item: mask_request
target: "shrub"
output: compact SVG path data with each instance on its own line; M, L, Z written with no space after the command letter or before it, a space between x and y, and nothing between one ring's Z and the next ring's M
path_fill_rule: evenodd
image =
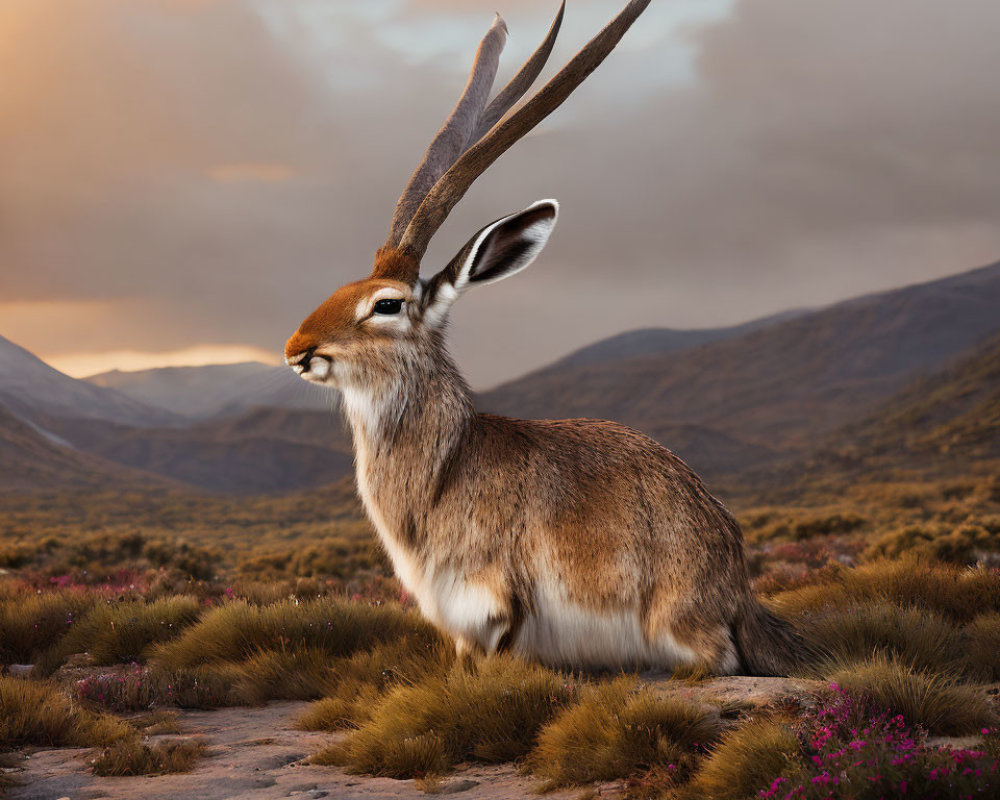
M774 779L769 789L759 794L761 798L802 798L806 800L826 800L840 797L866 800L902 796L920 797L924 800L950 800L957 797L994 796L1000 788L997 760L981 751L955 750L928 746L921 731L912 729L901 715L878 714L871 706L836 688L830 702L805 717L799 729L799 743L804 756L786 772Z
M987 521L985 525L967 521L957 525L941 523L910 525L899 530L887 533L877 539L869 548L866 554L869 558L887 557L896 558L906 555L914 555L955 564L969 565L994 557L1000 550L1000 526L994 521Z
M109 716L94 714L77 706L56 686L48 683L0 677L0 742L0 750L23 746L72 746L83 747L110 744L134 735L134 731L122 722Z
M456 664L446 675L432 677L417 685L393 687L373 711L370 719L348 738L342 747L319 754L318 758L347 766L351 771L400 778L439 774L461 760L472 759L489 762L509 761L528 753L538 732L576 693L559 674L538 666L498 655L471 665Z
M92 762L93 774L104 777L111 776L130 776L157 775L190 771L205 750L204 744L194 739L176 739L158 742L150 746L137 739L124 739L109 746Z
M92 706L98 706L116 712L131 712L149 709L158 702L161 692L158 682L151 676L148 670L140 666L130 669L101 673L78 680L74 685L74 693L78 699Z
M918 670L911 666L894 661L884 656L876 656L868 660L849 665L829 676L842 690L865 700L878 709L901 715L908 723L942 735L962 735L976 732L995 723L996 718L984 692L973 687L961 685L943 676Z
M542 730L528 761L531 770L548 780L548 788L623 778L658 767L671 771L680 769L690 761L692 748L703 746L716 738L719 732L719 716L674 698L656 698L647 691L637 691L635 679L621 678L614 682L587 687L580 702L564 710Z

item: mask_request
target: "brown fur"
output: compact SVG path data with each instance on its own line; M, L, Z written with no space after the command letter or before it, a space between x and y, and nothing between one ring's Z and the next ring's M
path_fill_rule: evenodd
M740 529L733 517L681 460L641 433L612 422L592 420L526 421L475 413L467 390L443 347L440 332L417 324L408 334L380 348L351 316L360 292L381 289L383 281L363 281L340 290L304 323L287 348L291 360L303 344L337 347L354 366L348 370L376 397L390 391L406 397L405 405L385 415L375 431L357 410L345 409L354 431L362 496L392 554L400 553L427 573L453 572L496 598L497 643L469 641L457 634L460 648L515 649L520 627L537 612L538 566L544 563L573 605L600 614L631 608L640 619L644 635L651 640L665 632L698 655L696 661L716 671L778 672L794 660L794 651L762 655L774 638L793 644L795 637L766 617L751 594Z

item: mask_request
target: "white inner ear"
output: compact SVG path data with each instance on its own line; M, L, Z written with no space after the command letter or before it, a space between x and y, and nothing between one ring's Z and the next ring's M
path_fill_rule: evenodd
M527 213L543 205L552 205L556 212L551 218L540 220L524 228L520 233L520 238L531 245L524 252L496 277L477 281L478 285L488 285L516 274L531 264L542 250L553 230L558 217L559 203L555 200L549 199L537 201L524 210L504 217L484 229L477 238L460 270L455 286L456 290L461 291L470 284L470 273L478 253L495 229L522 215Z

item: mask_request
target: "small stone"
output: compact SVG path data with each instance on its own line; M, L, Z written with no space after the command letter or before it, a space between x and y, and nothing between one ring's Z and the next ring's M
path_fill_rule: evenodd
M11 664L8 669L9 675L13 677L25 677L29 675L35 666L31 664Z
M455 794L469 790L478 786L480 782L466 779L452 782L441 787L439 794Z

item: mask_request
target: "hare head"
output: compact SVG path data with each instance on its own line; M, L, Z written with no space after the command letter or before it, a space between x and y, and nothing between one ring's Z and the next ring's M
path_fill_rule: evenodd
M445 268L425 282L418 277L418 261L402 252L388 247L379 250L371 277L341 287L302 323L285 347L286 362L305 380L342 388L363 384L372 386L400 372L403 365L425 359L428 352L441 349L442 335L451 305L468 287L496 282L527 268L545 245L557 219L558 205L554 200L542 200L523 211L495 221L478 232Z
M551 51L563 19L564 2L543 42L507 85L488 103L507 33L506 25L498 15L480 45L465 90L410 179L397 204L386 243L377 251L371 276L340 288L304 321L285 346L285 360L303 379L347 390L360 386L370 391L400 372L402 366L428 362L433 350L442 351L442 331L454 300L471 285L496 282L527 267L543 248L556 222L558 206L554 200L542 200L517 213L502 218L481 229L449 264L428 280L420 280L420 263L432 237L475 180L510 147L562 103L607 56L651 0L634 0L528 102L511 111L538 77Z

